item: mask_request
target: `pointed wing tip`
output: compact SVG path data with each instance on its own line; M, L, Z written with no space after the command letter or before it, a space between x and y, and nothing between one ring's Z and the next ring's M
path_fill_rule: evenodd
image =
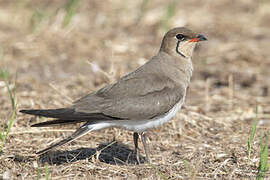
M28 109L24 109L19 111L21 113L33 115L37 115L35 114L40 110Z
M43 127L38 124L34 124L30 126L33 127Z
M19 111L21 113L27 113L29 111L24 109Z

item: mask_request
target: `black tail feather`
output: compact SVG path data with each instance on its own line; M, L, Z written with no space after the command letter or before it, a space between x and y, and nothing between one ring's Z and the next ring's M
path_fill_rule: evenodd
M21 113L29 114L31 115L47 117L52 118L56 118L55 120L33 124L32 127L44 127L52 125L60 124L64 124L77 123L88 121L89 122L94 123L101 120L115 120L120 118L116 118L105 115L101 113L92 113L78 112L74 110L76 109L66 108L61 108L59 109L36 109L24 110L20 110Z
M74 113L75 113L74 109L65 108L61 108L59 109L36 109L24 110L20 110L21 114L22 113L33 115L47 117L58 118L62 118L66 116L70 117L74 117Z
M88 113L75 111L75 109L65 108L61 108L59 109L36 109L24 110L20 110L21 114L22 113L39 116L55 118L69 120L83 120L81 119L88 120L94 120L92 119L101 120L107 120L120 119L105 115L101 113Z

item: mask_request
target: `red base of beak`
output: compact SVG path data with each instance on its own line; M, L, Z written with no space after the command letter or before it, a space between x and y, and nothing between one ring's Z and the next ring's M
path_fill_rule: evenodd
M199 42L199 38L192 38L194 39L189 40L189 42Z

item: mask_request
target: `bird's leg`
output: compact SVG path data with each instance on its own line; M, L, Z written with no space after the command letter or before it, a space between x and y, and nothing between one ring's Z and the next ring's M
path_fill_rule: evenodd
M149 155L149 147L146 142L147 138L146 136L146 132L142 132L141 135L141 137L144 148L146 156L146 159L148 163L152 163L151 162Z
M140 163L139 159L138 144L138 140L139 136L137 132L134 132L133 135L134 144L135 148L134 150L137 162L138 162L139 165Z

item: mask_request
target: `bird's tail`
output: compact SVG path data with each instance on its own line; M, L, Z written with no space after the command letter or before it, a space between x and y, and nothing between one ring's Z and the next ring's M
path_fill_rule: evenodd
M36 109L24 110L20 110L21 114L22 113L39 116L54 118L58 118L57 119L50 121L43 122L31 125L33 127L44 127L59 124L64 124L79 123L85 121L86 121L86 113L77 113L73 110L75 109L63 108L59 108L61 109Z
M20 110L21 114L22 113L33 115L46 117L57 118L63 118L64 116L68 116L70 117L73 113L74 115L74 109L66 108L61 108L59 109L34 109L24 110Z
M79 112L74 109L70 108L62 108L58 109L38 109L22 110L19 112L32 115L54 118L56 119L54 120L48 121L35 124L32 125L32 127L42 127L54 125L59 124L67 124L85 122L85 121L93 123L103 120L102 121L119 119L120 118L116 118L105 115L101 113L91 113Z
M65 139L62 140L57 143L52 145L45 149L38 152L37 153L37 154L41 154L46 152L58 146L60 146L75 140L76 139L80 137L93 130L103 129L102 128L108 127L111 125L108 123L102 123L104 121L112 121L118 119L116 120L120 119L118 118L111 117L101 113L91 113L79 112L74 109L70 108L63 108L59 109L40 109L32 110L34 109L28 110L22 110L19 112L38 116L57 118L53 120L44 122L43 122L32 125L32 127L41 127L48 126L56 124L62 124L86 122L86 123L77 130L70 136Z
M62 140L50 146L49 147L37 152L36 154L42 154L56 147L61 146L65 144L73 141L79 138L80 137L81 137L91 131L94 128L89 127L88 124L89 123L86 123L82 126L71 135L65 139Z

